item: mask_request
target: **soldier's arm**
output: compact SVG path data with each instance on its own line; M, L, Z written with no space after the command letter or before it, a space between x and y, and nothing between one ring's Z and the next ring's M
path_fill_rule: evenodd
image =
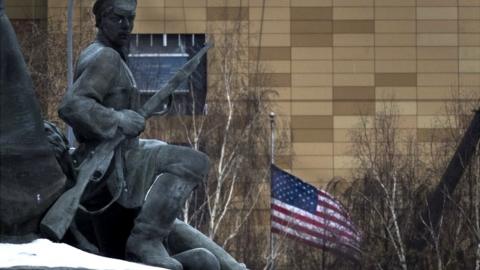
M118 112L111 108L105 107L103 104L104 97L111 92L118 74L118 70L121 64L119 55L112 48L103 48L93 55L79 75L75 82L71 91L65 95L59 108L59 116L74 129L76 133L81 135L84 139L93 140L101 140L113 138L118 128L120 120Z

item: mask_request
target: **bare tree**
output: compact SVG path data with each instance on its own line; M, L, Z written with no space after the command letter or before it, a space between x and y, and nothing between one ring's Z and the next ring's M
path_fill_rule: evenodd
M63 122L57 117L57 108L60 100L67 88L67 82L66 78L67 70L67 50L65 34L67 30L66 26L67 18L66 13L62 16L54 17L50 17L44 20L22 21L14 22L15 29L19 39L19 42L25 57L28 69L30 71L44 118L53 121L59 126L63 126ZM82 8L82 3L80 3L80 20L75 22L74 27L82 31L77 31L72 54L77 57L82 48L91 40L95 33L93 19L90 14Z
M208 89L206 106L202 115L195 114L196 107L191 115L173 116L152 123L147 132L150 137L161 137L168 141L183 142L193 148L207 153L211 161L211 168L209 174L202 187L195 191L186 206L183 217L185 221L202 230L205 234L230 251L255 269L260 269L264 266L268 248L268 234L270 230L264 222L269 215L270 147L270 137L269 112L272 111L271 98L276 92L267 87L269 79L261 65L252 70L251 65L256 67L257 63L249 57L248 47L245 43L245 30L248 25L239 18L213 26L209 30L208 38L216 46L208 52ZM285 147L285 138L282 132L277 140L277 148ZM191 91L193 106L197 106L195 93Z
M269 142L268 114L270 110L267 100L272 91L264 87L267 77L256 74L253 79L244 72L248 69L248 57L241 41L241 21L235 21L229 29L220 35L212 34L211 38L216 40L217 46L209 58L209 68L211 74L208 91L208 110L207 115L198 117L195 113L190 117L189 122L183 121L184 133L189 144L196 149L203 145L213 162L209 177L204 186L205 198L203 209L203 214L207 216L206 229L207 235L212 238L218 237L220 231L226 222L228 229L223 230L222 241L224 246L239 233L239 229L246 221L256 206L261 194L265 194L266 184L269 174ZM194 223L195 216L188 218Z
M362 122L362 127L358 132L354 132L352 137L356 145L354 154L359 160L361 173L364 177L368 177L369 184L375 186L376 194L372 196L363 192L359 194L369 206L376 221L380 222L382 229L382 236L389 242L398 261L401 269L406 270L407 266L405 246L401 224L400 209L404 207L404 203L400 197L404 191L402 188L406 179L405 173L412 172L411 166L416 166L419 160L411 160L416 157L413 155L416 150L411 138L401 141L401 136L395 128L398 120L396 110L394 106L390 105L385 107L381 112L376 115L371 124L366 117ZM405 145L407 153L402 153L400 147ZM377 196L381 198L379 201Z
M478 269L478 235L479 197L478 150L474 156L454 193L444 197L443 205L443 210L438 218L440 222L433 224L430 218L422 219L426 232L423 236L427 249L417 250L407 244L415 235L416 226L413 221L421 216L422 209L431 209L428 198L444 173L450 160L465 132L472 118L471 108L478 107L478 101L454 98L449 104L447 122L438 122L437 132L433 132L430 138L423 136L420 142L415 134L407 135L397 126L398 114L394 106L387 106L368 122L365 118L360 128L352 132L352 139L355 145L352 149L359 162L359 168L355 170L355 180L343 195L344 202L348 204L353 218L364 233L362 267L378 269ZM340 263L338 269L351 269ZM331 259L335 264L339 259Z

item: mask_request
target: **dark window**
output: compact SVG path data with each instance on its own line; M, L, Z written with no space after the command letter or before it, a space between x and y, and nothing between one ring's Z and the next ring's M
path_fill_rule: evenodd
M134 34L131 41L130 52L128 59L128 64L135 78L139 90L141 94L142 104L151 97L154 93L162 88L181 66L185 63L202 48L205 42L205 35L201 34ZM181 114L179 115L203 114L205 109L206 87L206 58L205 56L197 69L186 82L181 85L175 91L171 100L171 104L168 114L173 115ZM158 112L163 111L166 107L168 102L158 107Z

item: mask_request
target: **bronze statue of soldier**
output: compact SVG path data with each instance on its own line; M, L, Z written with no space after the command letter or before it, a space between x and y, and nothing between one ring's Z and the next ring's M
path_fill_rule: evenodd
M205 155L186 148L171 146L155 140L140 140L136 137L144 128L144 119L134 111L138 105L138 95L133 77L125 64L128 36L133 27L136 4L134 0L99 0L95 3L94 10L99 31L97 39L81 55L77 66L75 83L72 91L66 95L60 109L60 115L72 126L80 143L74 155L77 162L81 162L97 145L109 140L115 132L121 132L129 138L115 152L114 158L105 177L89 185L82 199L83 210L93 213L95 241L103 255L118 257L173 269L246 269L242 265L207 237L182 221L175 219L184 200L207 172L208 161ZM59 202L63 192L72 187L74 179L71 166L63 159L69 150L57 129L48 124L44 126L30 77L13 30L3 8L3 0L0 0L0 113L0 242L27 242L43 236L40 221L56 209L52 204ZM122 247L121 254L110 248L118 244Z
M156 140L142 140L137 137L145 128L145 118L135 111L139 109L139 94L132 74L126 63L128 52L129 36L133 28L136 8L136 0L97 0L94 5L93 12L95 16L98 33L95 41L82 51L77 64L73 87L65 96L59 108L59 116L72 127L79 144L74 156L77 163L81 163L103 141L111 139L118 132L122 132L127 138L115 151L108 173L99 181L90 183L82 199L83 208L91 214L98 243L102 253L108 256L121 257L115 249L110 249L112 242L127 238L126 244L120 240L120 246L125 246L125 258L129 260L172 269L245 269L244 265L237 263L231 256L205 236L186 224L176 219L190 193L202 180L208 172L208 160L207 156L190 148L170 145ZM134 225L121 227L133 218ZM165 246L166 242L173 256L170 256Z

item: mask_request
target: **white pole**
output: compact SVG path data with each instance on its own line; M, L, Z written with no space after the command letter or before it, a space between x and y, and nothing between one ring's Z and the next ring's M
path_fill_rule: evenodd
M275 162L275 155L274 151L275 147L275 118L276 116L274 112L270 112L269 116L270 118L271 136L271 164L274 164Z
M276 116L274 112L270 112L269 116L270 120L271 136L271 164L272 166L275 162L275 116ZM275 269L274 264L274 255L275 241L274 236L271 230L271 225L270 227L270 269L273 270ZM270 189L271 199L272 197L272 191L271 178L270 180ZM270 210L270 220L272 226L272 214Z
M67 91L71 91L73 83L73 20L74 0L68 0L67 13L67 49L66 47L67 53ZM67 128L67 138L71 146L75 145L74 144L75 140L72 128L69 125Z
M68 0L67 15L67 81L68 89L70 89L73 83L73 18L74 0Z

